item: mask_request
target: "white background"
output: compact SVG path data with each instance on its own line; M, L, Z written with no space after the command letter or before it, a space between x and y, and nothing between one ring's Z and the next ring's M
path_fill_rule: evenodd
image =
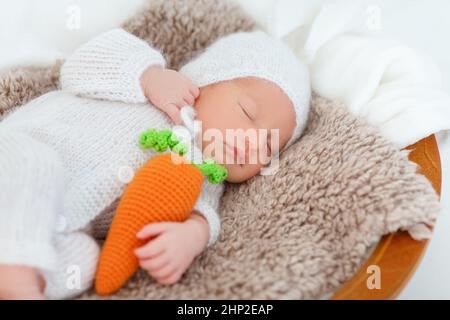
M385 0L377 2L381 3L382 13L382 33L400 40L411 47L416 48L432 56L435 61L441 69L445 89L450 95L450 1L444 0ZM450 299L450 189L450 147L448 143L440 144L441 160L443 168L442 202L445 209L438 221L433 238L420 266L412 279L400 296L401 299Z

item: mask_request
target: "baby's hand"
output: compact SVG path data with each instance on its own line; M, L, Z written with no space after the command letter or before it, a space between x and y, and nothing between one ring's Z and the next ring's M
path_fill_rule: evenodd
M179 73L173 70L165 69L159 66L151 66L145 71L141 77L141 83L145 96L158 108L164 112L177 124L181 124L180 109L185 106L188 105L192 106L199 95L199 89L190 79Z
M143 228L137 235L139 239L151 239L148 243L134 251L139 260L140 266L145 270L160 284L171 284L177 282L191 264L194 258L202 252L206 246L208 241L209 235L208 222L201 216L195 213L189 219L184 222L174 222L152 223Z

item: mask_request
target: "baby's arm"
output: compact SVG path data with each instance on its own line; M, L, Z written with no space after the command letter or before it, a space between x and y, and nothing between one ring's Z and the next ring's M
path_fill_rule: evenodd
M178 109L187 104L192 105L199 93L197 87L187 78L175 71L165 69L165 60L161 53L140 39L122 29L118 28L99 35L82 46L64 63L61 69L61 90L70 92L79 96L131 103L144 103L149 100L157 107L168 114L174 120L179 120Z
M122 29L118 28L104 33L94 38L76 50L62 66L60 80L62 90L67 91L85 97L133 103L143 103L147 100L141 87L140 78L144 71L151 66L165 67L165 60L159 51L151 47L147 43Z
M205 248L214 244L217 240L220 229L220 221L218 213L219 201L223 191L223 185L213 185L205 180L201 194L199 199L190 218L184 222L180 223L169 222L165 223L153 223L143 228L138 237L142 239L149 239L150 241L135 252L139 260L141 267L160 283L165 284L169 284L177 282L189 267L196 256L198 256Z

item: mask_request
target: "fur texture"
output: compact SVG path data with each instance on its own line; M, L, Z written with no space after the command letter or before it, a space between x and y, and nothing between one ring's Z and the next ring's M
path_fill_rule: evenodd
M401 229L407 229L419 222L433 223L439 211L438 199L426 177L416 174L416 165L408 161L406 151L400 152L380 136L376 130L350 114L344 107L319 97L314 97L308 126L302 138L282 154L278 174L271 176L259 176L241 185L229 185L221 203L222 230L218 242L198 257L179 283L168 286L159 285L141 271L124 288L111 298L133 299L293 299L316 298L337 288L353 275L368 253L368 249L380 239L381 235ZM222 1L198 0L177 0L165 1L155 0L150 6L124 24L127 29L162 48L175 69L195 55L219 36L232 32L253 28L253 23L238 10ZM0 110L6 111L56 87L58 67L46 69L26 69L14 71L0 80ZM100 238L104 236L117 202L98 219L94 230ZM99 298L90 291L81 297L89 300Z
M0 76L0 120L17 107L24 104L36 97L58 88L59 78L59 71L62 61L58 61L53 66L45 68L32 67L28 67L13 69Z
M183 65L197 55L219 37L240 31L250 31L255 28L255 24L240 8L229 1L217 0L151 0L142 11L123 24L124 29L158 47L167 58L168 67L177 70Z

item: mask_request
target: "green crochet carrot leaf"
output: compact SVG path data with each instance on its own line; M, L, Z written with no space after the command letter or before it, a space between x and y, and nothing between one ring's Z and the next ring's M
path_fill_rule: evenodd
M158 152L165 152L169 148L171 149L180 144L180 143L176 136L172 132L171 130L161 130L159 131L155 129L150 129L142 134L141 134L139 142L142 148L147 149L153 149Z
M141 148L146 149L153 149L158 152L164 152L168 149L177 154L183 157L188 151L188 145L181 143L174 133L170 130L166 129L160 130L150 129L141 134L139 141ZM198 168L207 178L210 183L217 184L225 180L228 175L226 168L218 164L213 159L206 159L200 164L191 164Z
M225 180L228 175L226 168L220 165L215 163L212 159L207 159L201 164L192 164L195 166L207 177L209 182L215 184L217 184Z

